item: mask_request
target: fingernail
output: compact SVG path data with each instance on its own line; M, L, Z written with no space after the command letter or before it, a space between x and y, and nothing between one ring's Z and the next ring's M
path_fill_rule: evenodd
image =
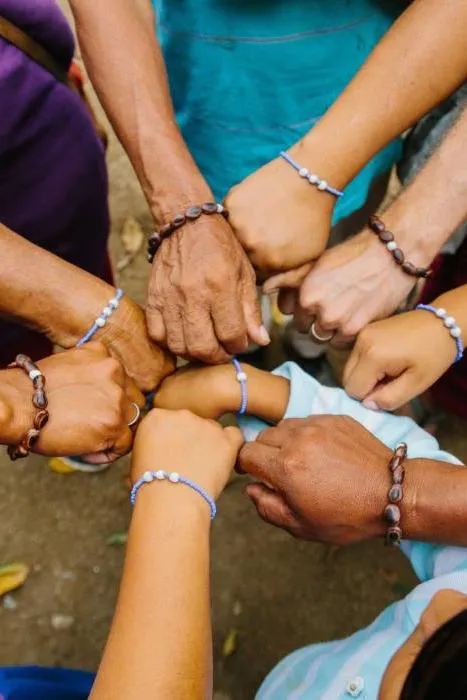
M371 410L373 411L377 411L380 409L374 400L364 400L362 403L366 408Z
M260 334L261 340L264 344L265 345L270 344L271 340L270 336L265 326L263 324L260 328Z

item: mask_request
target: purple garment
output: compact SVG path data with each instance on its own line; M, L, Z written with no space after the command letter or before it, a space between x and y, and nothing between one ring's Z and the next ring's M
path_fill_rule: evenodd
M14 46L0 39L0 222L34 243L99 276L105 275L106 266L106 245L109 227L107 177L104 152L87 110L80 97ZM74 52L74 38L64 16L54 0L0 0L0 13L42 43L66 69ZM21 331L17 325L0 324L0 353Z

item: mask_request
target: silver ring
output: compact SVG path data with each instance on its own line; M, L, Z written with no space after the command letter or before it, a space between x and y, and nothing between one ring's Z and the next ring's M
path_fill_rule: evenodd
M315 342L319 343L320 344L325 344L330 342L336 333L332 332L329 336L325 337L319 335L316 330L315 323L316 325L316 320L314 320L311 325L309 332L309 334Z
M139 420L141 416L141 410L139 406L135 402L131 402L131 404L134 408L135 410L135 414L133 418L128 423L128 427L131 427L135 425Z

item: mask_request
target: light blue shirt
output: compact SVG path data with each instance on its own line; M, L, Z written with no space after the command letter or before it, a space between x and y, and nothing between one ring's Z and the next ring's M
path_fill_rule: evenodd
M266 679L258 691L256 700L347 700L352 696L347 690L354 679L362 679L363 685L361 692L354 696L366 700L377 700L382 676L392 656L414 630L422 613L435 593L447 587L467 594L467 549L404 541L401 548L409 558L421 583L403 600L390 606L368 627L343 640L313 645L296 651L279 663ZM460 464L459 460L440 449L437 441L408 418L397 417L387 413L371 411L349 397L343 390L324 387L293 363L287 363L275 371L291 381L290 397L285 418L293 418L324 414L352 416L392 450L400 441L407 442L409 458L426 458ZM254 418L243 418L241 422L246 438L254 439L265 424Z
M223 198L231 187L274 158L306 134L330 107L404 8L404 4L396 0L153 0L159 34L167 68L177 120L190 151L218 199ZM376 176L389 170L401 153L400 141L395 141L376 156L346 189L335 210L335 221L364 205L372 181Z

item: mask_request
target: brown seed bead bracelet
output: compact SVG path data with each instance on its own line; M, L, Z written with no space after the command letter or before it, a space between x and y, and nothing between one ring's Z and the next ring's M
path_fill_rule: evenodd
M21 441L18 446L12 445L8 446L7 451L12 462L19 458L27 457L30 451L39 438L40 432L47 423L49 419L49 413L47 410L48 401L45 391L45 378L35 363L27 356L23 354L18 354L14 362L8 365L9 368L17 368L22 370L28 375L32 382L33 386L33 395L32 400L33 406L37 409L33 421L33 427L29 430Z
M377 235L382 243L386 246L387 250L391 253L394 260L402 269L407 274L413 277L420 278L427 278L431 276L432 272L431 268L425 268L417 267L411 263L405 260L404 254L397 244L393 233L387 229L383 221L378 216L374 215L369 218L368 224L369 228Z
M405 474L403 463L407 455L407 443L400 443L395 449L389 465L392 479L392 484L388 494L388 498L389 502L384 511L384 518L389 527L386 534L386 544L394 546L399 546L402 538L402 530L400 526L401 517L401 513L399 505L403 498L403 485Z
M191 206L182 212L178 213L170 222L163 226L160 230L153 233L148 242L148 262L152 263L157 252L163 240L170 236L178 229L190 222L196 221L203 215L212 215L219 214L228 219L228 212L222 204L214 202L208 202L198 206Z

